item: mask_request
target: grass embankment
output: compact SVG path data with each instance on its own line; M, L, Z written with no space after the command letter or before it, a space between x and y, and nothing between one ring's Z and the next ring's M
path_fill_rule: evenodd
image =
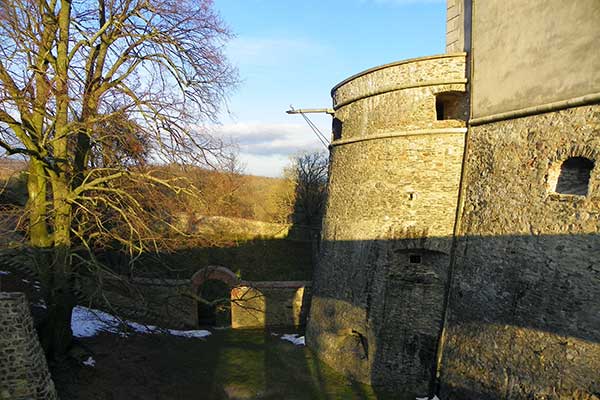
M218 265L226 267L239 275L241 279L258 281L265 280L312 280L311 249L311 244L307 242L294 241L283 239L256 239L237 243L226 247L204 247L183 249L170 253L164 253L157 256L149 255L140 261L146 271L153 273L165 274L173 278L189 278L198 270L209 265Z
M178 250L159 254L147 253L134 266L135 276L153 275L168 278L190 278L198 269L211 265L224 266L239 274L243 280L310 280L312 275L310 242L289 240L285 238L290 226L279 222L286 213L292 210L288 204L287 212L283 205L293 188L287 180L216 172L196 168L186 172L186 177L203 190L207 209L191 210L172 210L177 219L184 218L183 224L190 233L206 239L201 247L185 244L185 239L177 246ZM0 181L2 185L0 192L0 245L23 240L22 233L14 232L18 218L23 215L27 197L25 162L0 158ZM107 253L100 250L102 261L115 270L125 274L130 272L127 257L116 253Z

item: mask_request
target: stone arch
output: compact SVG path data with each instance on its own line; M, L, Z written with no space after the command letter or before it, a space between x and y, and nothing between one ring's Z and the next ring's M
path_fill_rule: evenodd
M579 195L587 195L588 191L591 172L594 168L594 162L588 158L582 157L570 157L561 164L560 170L555 188L555 193Z
M546 188L549 193L573 195L586 196L591 190L590 184L592 175L596 170L595 166L599 157L598 150L585 146L574 146L572 147L558 150L554 158L551 160L546 178Z
M419 250L421 249L430 251L443 253L449 256L452 243L452 237L432 237L429 233L429 228L422 228L395 226L391 226L383 236L379 238L385 243L389 243L390 249L395 252L414 249Z
M197 291L206 281L211 280L216 280L221 281L228 285L230 288L235 286L239 284L240 280L234 272L225 267L219 266L208 266L199 270L193 274L191 280L194 291Z
M214 326L220 324L228 325L230 323L231 315L230 311L222 308L223 302L229 302L231 289L240 284L240 279L230 269L220 266L208 266L195 272L191 279L193 292L210 302L208 303L197 301L197 321L199 326Z
M593 161L597 161L600 157L600 151L593 147L585 145L575 145L573 146L559 149L556 153L557 154L553 157L553 161L563 161L571 157L582 157L587 158Z

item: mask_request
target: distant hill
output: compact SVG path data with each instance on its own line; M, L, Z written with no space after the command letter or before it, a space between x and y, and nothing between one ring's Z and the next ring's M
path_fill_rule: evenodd
M274 178L225 172L198 168L188 168L174 173L180 174L191 180L201 191L203 204L197 204L193 207L198 214L209 216L218 216L247 219L280 224L285 224L290 222L293 209L295 187L293 182L282 178ZM164 167L172 173L174 166Z
M189 233L202 233L214 238L219 237L223 239L247 239L259 237L284 237L288 231L293 211L294 184L286 179L264 177L212 170L195 167L184 167L173 165L148 167L169 176L178 176L187 178L201 193L198 199L176 199L174 194L163 193L166 197L160 198L160 204L164 204L164 209ZM10 218L0 216L0 220L4 222L4 231L13 229L15 211L25 206L27 201L27 161L0 157L0 209L5 214L10 211ZM157 199L146 199L150 203L156 203Z

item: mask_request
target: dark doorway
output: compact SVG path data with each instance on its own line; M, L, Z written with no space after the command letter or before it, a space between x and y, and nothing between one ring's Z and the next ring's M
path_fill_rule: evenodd
M393 386L398 390L427 394L433 379L432 370L435 360L439 329L443 312L445 282L449 260L446 254L424 249L413 249L394 252L386 274L384 298L384 311L380 323L378 351L374 364L373 385Z
M222 281L208 279L199 288L197 295L202 299L206 300L209 304L198 301L198 322L199 326L228 326L231 324L230 305L230 288L228 284Z

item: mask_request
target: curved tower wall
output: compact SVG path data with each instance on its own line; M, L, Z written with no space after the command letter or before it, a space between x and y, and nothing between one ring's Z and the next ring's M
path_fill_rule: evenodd
M465 53L408 60L378 67L349 78L332 90L335 110L328 201L324 218L320 259L315 278L315 289L307 332L308 345L329 364L361 381L383 388L418 394L426 394L430 384L442 314L444 295L458 196L466 128L467 104L465 93Z

